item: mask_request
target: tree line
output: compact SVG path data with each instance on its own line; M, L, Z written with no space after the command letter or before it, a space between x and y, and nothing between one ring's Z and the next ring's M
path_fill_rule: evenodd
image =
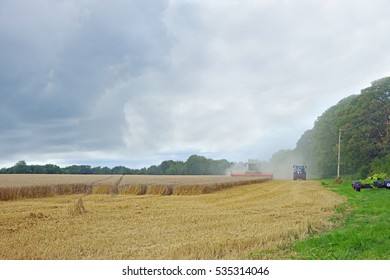
M226 171L233 164L224 159L218 160L209 159L203 156L195 155L191 155L185 162L181 161L166 160L159 165L153 165L147 168L133 169L123 166L116 166L112 168L99 166L95 167L88 165L73 165L65 167L61 167L54 164L38 165L29 165L23 160L17 162L14 166L7 168L3 168L0 170L0 174L112 174L135 175L224 175Z
M276 172L283 170L283 177L290 176L293 164L302 163L308 167L308 171L311 177L326 178L335 177L337 173L338 157L338 152L340 148L340 172L342 176L349 175L354 177L365 178L372 173L386 173L390 175L390 76L372 82L370 87L363 89L360 94L350 96L341 100L335 105L326 110L315 122L313 128L305 131L298 141L294 149L277 151L265 165L265 169ZM0 173L7 174L19 173L40 174L139 174L162 175L223 175L234 164L224 159L220 160L209 159L198 155L192 155L185 162L181 161L166 160L159 165L153 165L147 168L133 169L123 166L116 166L112 168L104 167L92 167L88 165L74 165L63 168L53 164L39 165L27 165L25 161L20 161L12 167L0 169ZM341 128L341 139L339 148L339 134Z
M337 175L339 140L339 133L341 128L340 155L340 175L349 175L355 177L364 178L373 173L390 173L390 76L372 82L370 87L363 89L360 94L347 97L328 109L316 120L312 129L308 130L301 136L293 150L283 150L274 154L270 161L273 165L297 162L305 163L313 177L329 178Z

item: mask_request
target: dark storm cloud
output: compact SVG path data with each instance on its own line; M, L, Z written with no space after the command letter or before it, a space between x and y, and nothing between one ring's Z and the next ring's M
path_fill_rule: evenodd
M0 15L1 21L0 32L2 65L0 70L1 88L0 122L2 134L2 144L0 149L2 155L45 153L62 153L77 151L109 149L123 145L122 132L125 125L124 104L128 97L134 94L131 90L122 95L112 94L109 89L118 80L135 78L145 71L162 68L165 54L169 48L169 41L161 19L166 3L151 1L123 1L90 3L86 1L45 1L2 1Z

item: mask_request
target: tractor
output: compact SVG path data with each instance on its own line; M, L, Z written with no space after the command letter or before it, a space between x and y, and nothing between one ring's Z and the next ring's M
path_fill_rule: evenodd
M293 168L293 180L306 180L306 166L302 165L294 165Z

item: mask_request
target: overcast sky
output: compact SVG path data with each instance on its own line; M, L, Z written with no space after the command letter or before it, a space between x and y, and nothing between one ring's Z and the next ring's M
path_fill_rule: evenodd
M268 159L279 149L292 149L304 131L313 127L314 121L328 108L350 94L358 94L374 80L390 75L390 5L388 1L356 0L252 0L173 0L169 1L145 0L132 1L128 0L0 0L0 167L9 166L20 160L26 160L28 164L54 163L59 165L84 164L107 166L124 165L135 168L158 164L167 159L185 160L192 154L232 161L245 161L249 158Z

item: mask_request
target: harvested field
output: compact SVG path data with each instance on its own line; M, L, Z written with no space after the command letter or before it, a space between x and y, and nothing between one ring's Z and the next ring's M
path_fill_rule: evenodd
M146 194L165 195L191 195L214 192L222 189L240 185L263 182L269 178L265 178L218 176L164 176L142 175L65 175L32 174L30 175L22 174L17 174L7 175L2 174L0 177L0 200L14 200L26 198L36 198L67 194L125 194L142 195Z
M287 248L292 241L305 238L317 232L330 229L337 225L337 219L329 219L335 215L335 208L345 200L338 195L321 187L317 181L280 181L275 180L256 184L251 184L202 195L181 196L131 195L66 195L35 199L28 199L12 201L0 201L0 259L246 259L256 257L256 250L271 250Z

